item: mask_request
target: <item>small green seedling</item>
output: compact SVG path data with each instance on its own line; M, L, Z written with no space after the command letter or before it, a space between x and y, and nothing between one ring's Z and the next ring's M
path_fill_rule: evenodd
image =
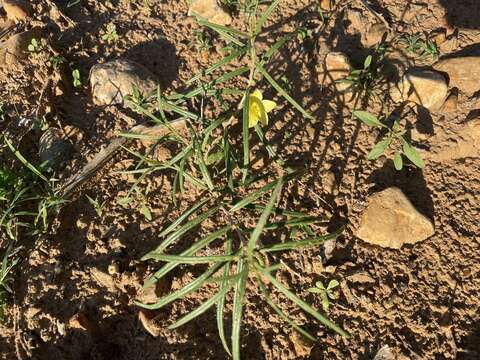
M116 29L116 25L112 23L111 23L109 24L108 24L104 35L102 36L102 40L107 42L109 44L113 43L119 40L119 36Z
M326 288L321 281L317 281L314 287L309 288L308 291L312 293L319 294L321 298L322 302L322 307L325 313L327 313L329 309L330 304L330 300L334 300L338 299L338 293L334 292L334 289L339 285L339 281L332 279L328 284Z
M90 204L94 207L95 213L96 211L97 216L101 218L103 215L103 208L105 204L105 202L100 203L98 200L99 199L94 199L87 195L85 195Z
M65 57L58 55L50 57L50 62L52 65L54 69L58 69L60 65L66 62L67 61Z
M416 55L422 58L430 57L433 61L437 60L440 54L439 50L435 42L427 38L424 40L421 35L417 34L418 35L406 35L400 38L399 42L405 44L407 51Z
M396 170L401 170L403 167L403 160L402 155L406 156L413 164L419 168L424 168L424 162L416 150L404 137L405 130L402 130L398 120L395 120L391 128L379 121L377 117L366 111L359 111L355 110L353 115L367 125L375 128L387 130L387 132L383 137L372 149L367 156L369 160L374 160L385 154L387 149L392 148L395 150L393 161Z
M42 51L44 47L44 46L43 42L35 38L32 38L27 48L30 53L38 53Z
M136 197L134 198L130 191L125 197L121 198L118 202L121 206L127 207L131 202L136 202L138 209L147 221L151 221L153 219L151 211L148 205L147 196L150 191L148 185L144 195L137 186L133 188L135 192Z
M80 71L78 69L74 69L72 72L73 82L73 86L77 88L82 86Z
M191 46L192 46L198 51L210 50L213 46L213 41L212 36L208 31L204 29L205 30L198 30L194 31L195 36L195 40L191 42Z

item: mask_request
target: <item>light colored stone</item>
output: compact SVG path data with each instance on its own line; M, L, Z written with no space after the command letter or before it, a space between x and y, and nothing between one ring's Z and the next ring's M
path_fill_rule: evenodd
M393 350L387 345L385 345L378 351L373 360L395 360L397 359Z
M124 96L131 95L136 87L143 96L154 90L157 86L157 82L153 74L143 66L135 62L128 60L115 60L107 63L94 65L91 70L90 75L90 81L92 92L94 102L99 105L105 105L124 104Z
M325 58L325 71L324 76L326 76L328 81L336 83L335 84L336 89L340 92L345 92L349 91L352 87L352 85L348 83L339 82L339 80L345 79L349 74L351 70L351 66L348 57L344 54L340 52L329 52Z
M450 80L449 85L452 87L456 87L466 94L471 95L480 90L480 56L470 56L468 57L462 57L446 59L441 60L434 64L434 69L448 74Z
M434 234L434 228L432 222L426 217L417 211L401 190L395 187L391 187L386 189L371 196L366 209L363 213L361 218L360 225L355 233L357 237L371 244L389 248L397 249L401 248L403 244L413 244L426 239Z
M417 70L407 72L399 83L391 89L390 93L391 97L394 102L409 101L416 103L432 111L438 111L442 106L447 96L448 89L445 78L439 73L428 70Z
M366 33L362 38L362 44L366 47L372 47L380 43L381 42L384 35L388 30L384 23L376 23L371 26L370 27Z
M334 5L334 0L321 0L320 3L320 7L322 10L331 11L333 9Z
M8 18L17 21L22 21L26 19L31 16L32 16L33 10L31 6L28 2L20 0L3 0L3 7L6 13Z
M451 93L446 100L442 107L442 112L446 113L450 113L456 111L458 106L458 94L455 93Z
M217 0L194 0L190 6L189 11L189 16L198 15L203 18L210 22L220 25L229 25L232 21L231 17L220 5Z
M33 38L38 38L41 34L39 29L34 28L28 31L17 34L10 37L5 41L0 44L0 67L4 67L10 69L16 69L20 65L20 61L28 57L28 46Z
M149 312L145 310L140 310L138 316L139 319L141 323L147 332L151 334L154 337L158 337L160 334L160 329L158 325L157 325Z

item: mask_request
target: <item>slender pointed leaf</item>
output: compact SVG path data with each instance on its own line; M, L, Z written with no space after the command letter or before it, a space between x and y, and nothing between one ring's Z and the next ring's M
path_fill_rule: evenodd
M353 110L353 115L364 123L369 126L376 127L381 127L385 128L386 126L378 120L378 118L372 114L366 111L355 110L354 112Z
M196 256L194 256L171 255L158 253L152 253L148 256L153 259L168 262L180 264L196 264L216 262L224 262L233 260L237 258L237 256L233 255Z
M231 352L228 345L225 334L224 319L224 314L226 295L226 291L223 296L222 295L218 301L216 314L217 320L217 326L220 338L223 346L227 353L232 356ZM228 237L226 243L226 254L229 255L232 253L232 241L231 237ZM230 276L231 263L227 262L225 266L224 273L224 278ZM220 291L228 287L228 280L226 279L221 282L220 287Z
M231 336L232 344L232 350L233 360L240 360L240 336L244 302L245 300L245 296L246 284L248 276L248 263L242 258L238 263L238 267L237 272L240 276L240 278L237 282L235 289L233 308L232 319L232 332Z
M374 160L383 155L390 144L391 142L390 138L384 138L375 145L366 157L370 160Z
M419 154L414 147L405 140L402 137L403 147L403 152L408 159L416 166L419 168L423 169L425 165L424 161L422 159Z
M399 171L403 168L403 161L401 153L397 150L395 153L394 158L393 160L395 169Z

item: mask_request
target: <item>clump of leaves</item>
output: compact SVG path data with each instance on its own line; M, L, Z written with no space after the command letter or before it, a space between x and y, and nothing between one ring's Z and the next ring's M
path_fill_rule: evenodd
M30 53L35 54L39 53L45 48L46 44L45 45L45 40L43 39L38 40L37 38L32 38L27 48Z
M102 40L107 42L109 44L113 43L119 40L119 36L117 32L116 25L112 23L109 23L106 28L104 35L102 35Z
M59 68L61 64L66 63L66 58L60 55L54 55L56 56L51 56L49 60L54 69L58 69Z
M195 36L195 40L191 42L191 45L198 51L207 51L213 48L213 39L212 34L204 29L200 30L195 30L194 32Z
M105 203L106 202L100 202L97 198L95 199L87 195L85 195L88 201L93 207L98 217L101 218L103 215L103 210Z
M427 37L424 40L424 36L420 34L414 35L405 35L400 38L399 42L405 44L407 51L416 55L421 58L426 58L430 57L431 61L436 61L439 57L440 53L438 47L435 42Z
M375 116L369 112L356 110L353 115L367 125L371 127L386 131L385 135L382 138L372 149L367 156L369 160L374 160L385 154L388 149L394 149L394 155L393 160L396 170L401 170L404 164L403 157L404 156L413 163L417 168L424 168L424 162L419 154L416 150L405 138L405 132L401 127L399 121L395 120L392 126L389 127L383 123Z
M9 297L13 292L11 286L12 281L13 283L12 271L18 262L19 259L13 253L10 245L5 252L1 263L0 272L0 321L5 321L5 308L7 304Z
M325 313L328 313L329 308L330 304L330 300L334 300L338 299L338 293L333 290L340 284L337 280L334 279L329 281L329 282L326 288L321 281L317 281L314 287L309 288L308 291L316 294L320 294L321 299L322 303L322 307Z

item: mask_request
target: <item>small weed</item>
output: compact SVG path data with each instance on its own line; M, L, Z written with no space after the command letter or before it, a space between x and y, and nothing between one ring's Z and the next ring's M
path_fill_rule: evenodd
M46 44L44 39L39 40L35 38L32 38L27 48L29 52L33 54L37 54L44 50Z
M74 69L72 72L73 82L73 86L77 88L81 87L82 85L81 77L80 72L78 69Z
M149 192L149 188L148 186L144 193L142 193L139 188L135 186L133 189L135 194L130 191L127 195L118 201L119 204L125 207L131 204L131 203L135 203L139 211L144 217L147 221L151 221L153 219L151 211L148 205L147 196Z
M423 160L415 149L404 137L405 131L402 130L398 120L395 120L391 128L379 121L377 117L365 111L354 111L353 115L367 125L376 128L386 130L386 134L382 138L372 149L367 156L369 160L374 160L381 156L390 148L395 151L393 160L396 170L401 170L403 167L403 156L410 160L416 167L423 168L424 164Z
M5 321L5 308L7 304L10 295L13 294L11 283L13 282L12 271L18 262L19 259L12 253L11 245L5 252L1 263L0 274L0 321Z
M98 200L99 199L94 199L87 195L85 195L90 204L92 205L96 213L99 218L102 218L103 214L103 208L105 204L105 202L100 203Z
M191 42L191 45L198 51L203 51L212 49L213 45L213 38L211 34L211 33L206 30L195 30L194 32L195 36L195 40Z
M422 35L416 34L418 35L406 35L400 38L399 42L405 44L407 51L416 55L422 58L426 58L430 57L432 61L436 61L439 57L440 53L438 48L435 42L427 38L424 39Z
M322 307L325 313L328 313L330 302L330 300L334 300L338 299L338 294L334 290L340 283L336 280L330 280L326 288L321 281L317 281L314 287L309 288L308 291L316 294L320 294L321 299L322 303Z
M102 37L102 40L107 42L109 44L117 42L119 40L119 36L116 29L116 25L112 23L109 23L106 28L105 33Z
M66 63L67 59L66 61L65 57L58 55L54 55L56 56L51 56L49 60L54 69L58 69L59 68L61 64Z

